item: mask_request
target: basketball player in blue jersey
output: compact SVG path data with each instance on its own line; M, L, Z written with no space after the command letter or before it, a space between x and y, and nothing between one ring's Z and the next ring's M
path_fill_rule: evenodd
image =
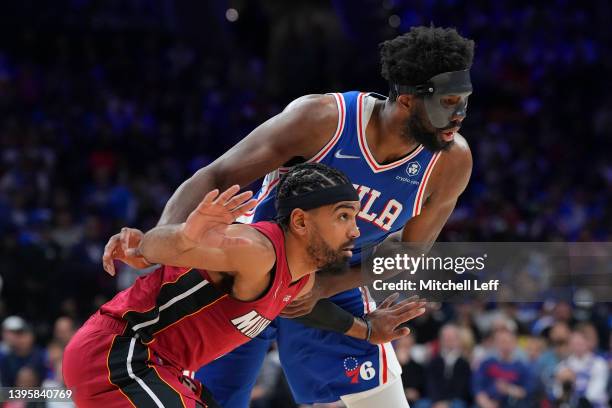
M283 112L265 122L213 163L201 169L179 187L167 204L159 224L182 222L202 199L202 194L215 188L224 189L234 184L246 185L266 175L257 197L258 205L243 221L252 222L275 218L274 197L279 179L293 163L320 162L346 172L358 191L361 207L357 218L361 234L353 251L352 264L357 266L370 249L395 232L403 241L434 243L470 178L472 160L467 141L457 132L466 114L467 100L472 90L469 73L473 57L474 43L458 34L454 29L415 27L407 33L381 44L382 75L390 84L389 98L372 93L352 92L303 96L290 103ZM368 292L360 287L367 283L356 266L340 278L321 276L308 299L285 308L285 315L293 317L305 313L310 313L298 319L279 318L257 338L203 368L198 375L224 408L246 408L257 374L272 341L277 340L282 365L296 401L300 403L331 402L341 399L350 408L407 407L400 376L400 368L390 343L382 343L376 327L362 341L342 335L376 307ZM109 273L114 273L111 260L122 245L135 245L139 238L138 231L129 238L117 233L107 244L103 260ZM333 315L334 327L320 323ZM143 260L131 259L134 266Z

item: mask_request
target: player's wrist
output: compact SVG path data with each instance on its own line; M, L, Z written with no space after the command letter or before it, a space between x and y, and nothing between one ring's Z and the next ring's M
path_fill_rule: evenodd
M186 230L187 227L185 222L178 224L178 225L175 243L177 248L182 252L193 248L197 246L198 242L194 239L190 238Z
M365 322L366 326L366 335L364 339L365 340L368 342L370 342L372 334L372 324L367 314L365 314L360 318Z
M345 334L351 337L358 339L364 340L366 339L368 330L366 321L363 318L354 316L353 320L353 324L349 330Z

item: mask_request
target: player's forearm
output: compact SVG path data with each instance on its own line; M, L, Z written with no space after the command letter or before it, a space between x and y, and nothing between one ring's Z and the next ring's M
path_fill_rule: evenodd
M376 274L369 268L364 268L360 265L349 268L345 273L338 275L323 275L319 274L317 277L318 283L322 289L322 293L323 297L330 297L342 292L353 289L372 284L376 280L386 280L391 278L401 272L401 270L394 270L386 271L381 274Z
M339 275L325 274L317 274L318 285L321 287L322 293L322 297L330 297L342 292L369 284L370 283L362 273L360 266L350 267L345 273Z
M332 331L350 336L362 340L367 337L367 325L363 320L354 316L349 312L327 299L321 299L309 314L295 319L305 325L323 330Z
M391 278L402 272L402 270L386 270L382 273L374 273L372 269L368 266L357 265L352 267L343 274L339 275L324 275L318 274L317 279L322 291L324 297L330 297L342 292L363 286L367 286L377 280L386 280ZM393 257L399 253L406 254L417 257L428 252L434 241L429 242L413 243L408 246L401 243L407 238L403 231L399 231L386 237L384 241L377 247L373 255L372 254L366 262L369 266L374 257Z
M191 266L189 265L181 265L181 255L194 248L196 246L187 240L181 232L182 224L170 224L156 227L146 233L143 238L139 246L138 250L143 257L149 262L153 264L167 264L177 266Z
M194 210L201 201L205 193L216 188L222 188L225 186L219 186L213 172L207 167L197 171L194 175L182 183L173 194L167 203L158 222L158 225L163 225L180 223L185 221L190 213Z

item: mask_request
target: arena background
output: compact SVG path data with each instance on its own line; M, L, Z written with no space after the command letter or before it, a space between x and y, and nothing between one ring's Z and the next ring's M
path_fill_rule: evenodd
M0 366L1 385L62 384L58 374L62 348L73 332L97 307L131 282L140 273L122 265L116 279L105 274L100 264L105 241L124 225L147 230L155 224L167 200L177 186L299 95L356 89L387 94L387 86L380 76L378 44L420 24L455 27L478 44L472 74L474 91L462 132L472 147L475 167L468 187L440 237L440 241L612 241L612 31L609 27L612 5L606 0L511 1L283 0L205 1L139 0L123 1L61 0L50 2L24 0L0 3L0 319L4 321ZM457 321L462 352L469 362L472 384L465 397L469 402L480 374L478 363L494 346L489 335L492 327L499 323L519 333L517 356L528 366L533 385L529 399L536 406L543 406L555 379L543 379L540 362L554 352L573 353L566 337L549 342L549 328L556 322L565 322L588 339L590 349L610 363L610 308L608 304L577 305L553 300L536 304L440 305L412 323L413 335L396 346L406 372L405 385L411 398L425 404L435 391L427 381L442 324ZM253 407L293 407L273 350L254 394ZM6 341L11 334L18 336L17 344Z

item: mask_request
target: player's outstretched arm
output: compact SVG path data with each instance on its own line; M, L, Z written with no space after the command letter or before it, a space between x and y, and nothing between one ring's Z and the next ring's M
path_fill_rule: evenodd
M295 100L287 106L284 111L260 125L241 141L212 163L196 172L193 176L181 184L169 200L157 225L174 224L183 222L201 201L203 192L210 191L216 188L223 190L234 184L247 185L286 163L295 157L311 158L332 138L338 123L338 113L334 97L330 95L306 95ZM120 258L123 243L126 241L125 234L115 234L107 243L103 257L104 268L111 275L116 274L112 260ZM142 263L142 259L134 257L130 263Z
M308 159L316 154L332 137L337 126L338 116L335 100L332 95L307 95L297 99L287 106L284 111L264 122L238 143L211 164L199 170L190 178L181 184L168 201L159 220L159 225L183 222L187 216L198 204L202 198L202 192L211 190L215 188L224 189L233 184L247 185L280 167L295 157L302 157Z
M297 320L311 327L340 333L375 344L380 344L391 341L408 334L409 330L403 324L425 313L426 302L422 299L410 298L394 304L399 295L395 293L386 299L373 311L363 317L355 317L327 299L320 301L306 319L298 318Z
M239 186L235 185L220 194L218 190L214 190L208 193L184 223L161 226L156 227L145 234L139 246L135 251L142 255L147 262L186 267L190 267L222 271L235 271L236 252L240 250L241 258L250 258L262 250L259 239L257 239L258 232L248 225L232 224L237 218L254 207L256 203L250 191L238 194Z

